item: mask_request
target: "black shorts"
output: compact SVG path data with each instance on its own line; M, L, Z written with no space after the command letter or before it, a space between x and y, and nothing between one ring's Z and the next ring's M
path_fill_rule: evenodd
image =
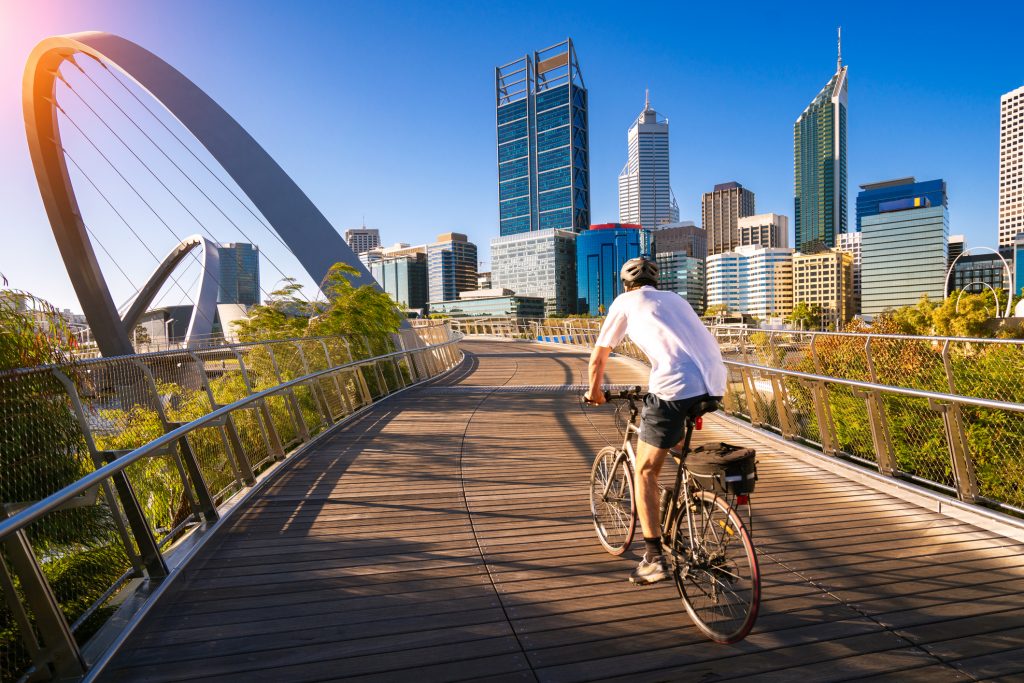
M646 396L641 415L641 423L639 435L639 439L658 448L670 448L676 446L681 440L683 436L685 419L694 405L709 398L706 393L695 397L671 401L661 399L651 392Z

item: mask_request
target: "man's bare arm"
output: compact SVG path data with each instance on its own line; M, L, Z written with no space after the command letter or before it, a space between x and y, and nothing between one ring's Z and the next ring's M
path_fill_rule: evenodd
M588 368L589 382L589 388L587 392L584 396L584 401L590 404L599 405L605 403L604 393L601 387L607 362L611 352L610 348L602 346L595 346L591 355Z

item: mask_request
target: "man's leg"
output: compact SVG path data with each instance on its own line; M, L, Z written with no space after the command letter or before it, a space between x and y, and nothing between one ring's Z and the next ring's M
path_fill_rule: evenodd
M638 439L638 448L636 466L637 509L644 538L661 538L661 525L659 503L658 477L666 456L668 449L660 449L655 446Z

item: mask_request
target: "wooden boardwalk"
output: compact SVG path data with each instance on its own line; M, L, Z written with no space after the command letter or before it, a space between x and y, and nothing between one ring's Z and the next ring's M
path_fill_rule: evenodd
M587 356L574 351L527 343L469 341L466 361L453 375L384 402L338 431L286 470L212 539L164 596L101 677L110 681L516 680L565 681L614 680L899 681L1024 680L1024 548L1014 540L947 518L792 458L783 445L716 419L707 420L700 438L752 444L760 451L754 527L764 583L762 610L752 635L735 647L708 643L689 622L671 583L635 590L625 580L637 556L611 557L597 543L590 523L586 483L595 450L618 438L608 409L582 409L577 394L528 386L583 383ZM610 382L643 383L643 373L626 361L612 359Z

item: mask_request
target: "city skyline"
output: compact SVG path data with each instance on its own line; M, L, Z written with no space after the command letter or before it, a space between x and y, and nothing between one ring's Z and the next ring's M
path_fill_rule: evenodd
M909 39L906 45L884 44L898 32L874 25L870 9L787 25L784 16L771 19L783 36L799 36L802 44L767 55L742 44L766 18L755 9L738 27L729 54L700 47L723 36L712 34L684 47L670 45L663 28L653 38L666 41L648 54L632 55L633 35L619 35L608 8L596 8L585 26L568 13L549 10L542 30L536 22L513 22L486 46L476 37L471 57L459 60L464 87L429 102L450 124L431 118L413 124L379 80L388 63L362 58L357 45L371 45L387 12L321 6L301 19L270 5L258 5L229 30L217 23L228 10L187 3L173 11L125 9L123 3L89 2L41 15L5 8L3 25L18 27L17 33L4 34L0 86L3 164L2 201L10 214L2 234L11 253L30 250L44 267L30 270L7 258L0 265L13 285L36 291L58 305L76 308L43 214L25 150L20 113L20 71L31 45L48 35L94 27L117 32L143 44L207 88L296 179L339 231L363 224L381 229L383 242L425 242L445 230L464 232L483 249L498 233L492 88L493 67L530 48L573 37L590 92L592 224L614 219L617 214L616 180L622 161L622 131L636 115L636 101L648 86L664 114L673 120L673 186L684 220L699 220L700 191L733 178L758 192L758 210L792 216L792 121L816 90L834 57L834 26L843 24L845 61L854 66L850 139L850 184L906 175L946 178L950 186L952 231L967 234L968 245L996 244L999 97L1024 81L999 61L998 29L971 15L914 18L923 36L955 35L962 40L955 63L929 47L926 56L934 71L918 69L923 38ZM311 79L295 77L302 65L321 57L309 39L324 20L352 45L343 61L327 62L345 83L336 93L328 87L322 112L302 100ZM342 92L396 118L394 146L372 154L355 132L364 124L366 107L331 108ZM253 54L238 62L244 34L281 21L305 38L271 60ZM397 36L411 35L415 24L453 22L452 13L388 7L401 18L389 30ZM443 41L415 39L402 54L423 53L425 64L408 77L422 77L428 66L451 58ZM433 163L469 164L444 193L430 177ZM486 13L467 9L441 34L453 34L483 20ZM163 35L161 30L187 24L196 40L184 45ZM400 189L403 202L384 201L372 178ZM437 152L456 131L462 143L450 159L438 160ZM269 236L256 240L264 251L274 252ZM699 10L688 10L675 17L700 18ZM994 44L996 53L969 47ZM327 116L338 117L325 129L320 123ZM492 11L507 20L511 12L500 8ZM929 105L909 111L909 100ZM723 104L697 106L718 98ZM483 120L469 121L472 110ZM268 267L264 278L277 279Z

